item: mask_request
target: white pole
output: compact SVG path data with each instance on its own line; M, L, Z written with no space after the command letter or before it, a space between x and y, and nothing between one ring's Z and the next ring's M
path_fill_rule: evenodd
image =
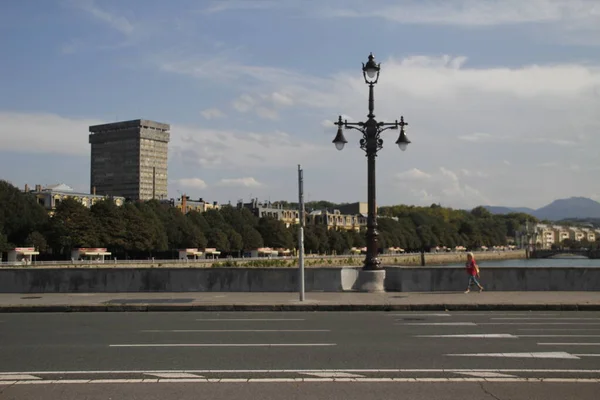
M299 297L300 301L305 301L305 289L304 266L304 211L303 188L303 170L301 169L301 165L298 165L298 173L299 195L299 231L298 238L299 260Z

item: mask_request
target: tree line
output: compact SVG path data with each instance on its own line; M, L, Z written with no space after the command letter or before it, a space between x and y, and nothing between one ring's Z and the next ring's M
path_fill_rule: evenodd
M226 255L236 255L262 247L297 249L298 230L296 226L286 227L283 222L269 218L258 218L248 209L225 205L218 210L209 210L203 213L192 211L184 214L178 209L157 201L131 202L119 207L109 200L99 201L89 208L72 199L66 199L59 204L51 217L32 195L24 193L6 181L0 181L0 251L6 251L12 247L33 246L41 253L51 253L53 258L69 258L71 249L82 247L106 247L114 256L138 258L175 256L176 250L183 248L216 248ZM435 204L428 207L402 206L380 207L379 215L380 248L400 247L408 251L422 251L437 246L454 247L460 245L473 249L483 246L506 245L508 240L525 221L536 222L535 218L525 214L493 215L481 206L470 211L445 208ZM309 253L330 254L343 254L351 248L366 246L364 232L329 230L324 226L307 224L305 231L305 251ZM335 204L323 201L306 204L307 209L322 207L335 208Z

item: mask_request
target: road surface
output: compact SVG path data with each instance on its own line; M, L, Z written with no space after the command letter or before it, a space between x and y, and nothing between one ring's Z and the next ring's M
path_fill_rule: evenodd
M210 399L290 399L294 398L363 399L368 398L455 399L596 399L600 390L600 312L418 312L214 313L170 312L166 313L128 313L0 314L0 399L166 399L196 399L200 393Z

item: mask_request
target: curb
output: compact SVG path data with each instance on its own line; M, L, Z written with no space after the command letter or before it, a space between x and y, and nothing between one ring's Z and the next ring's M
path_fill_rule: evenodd
M256 305L240 304L204 305L200 304L194 305L119 304L73 305L16 305L0 306L0 313L55 313L78 312L222 312L243 311L250 312L254 311L271 312L283 311L288 312L296 311L303 312L330 312L385 311L600 311L600 304L472 304L466 303L464 304L424 304L404 305L382 304L268 304Z

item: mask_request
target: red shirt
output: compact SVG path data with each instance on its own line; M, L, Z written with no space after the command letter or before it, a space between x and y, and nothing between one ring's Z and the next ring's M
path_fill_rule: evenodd
M476 268L476 264L475 260L470 260L472 261L468 261L466 264L467 273L472 276L476 276L477 274Z

